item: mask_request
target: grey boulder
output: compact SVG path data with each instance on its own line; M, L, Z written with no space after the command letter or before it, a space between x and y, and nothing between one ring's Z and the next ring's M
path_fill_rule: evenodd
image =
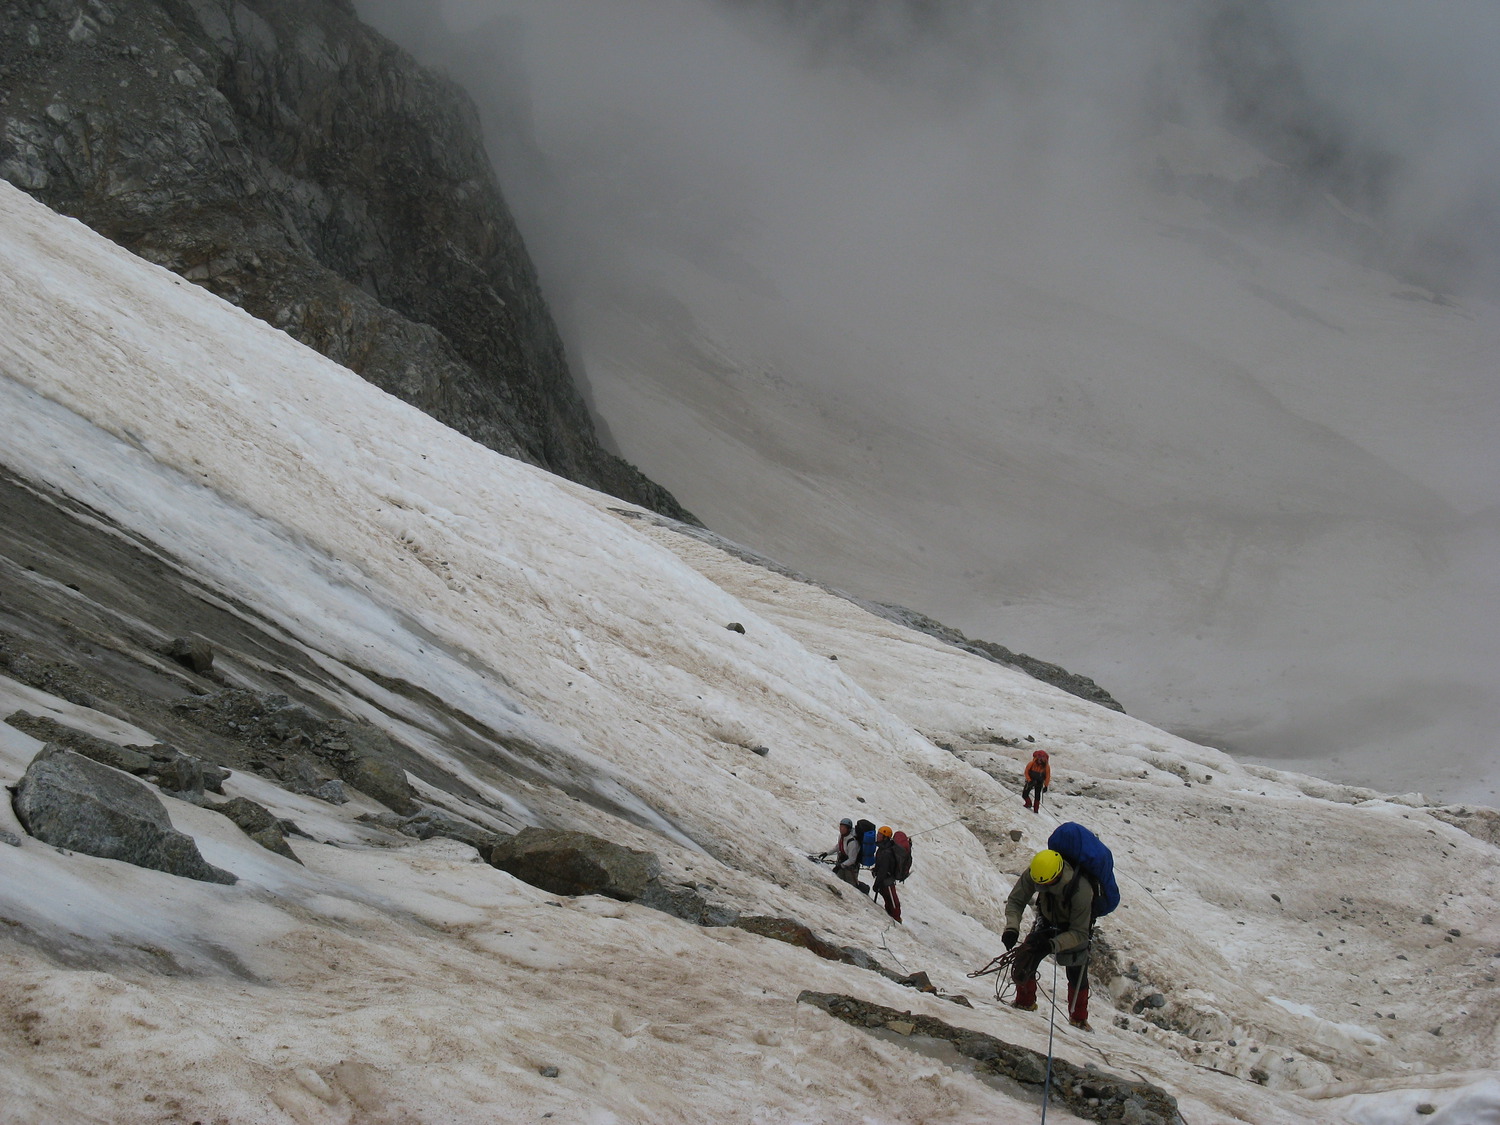
M527 827L513 837L502 837L485 856L490 864L550 893L574 896L596 894L626 901L638 900L651 882L660 875L660 863L654 853L632 849L595 836L577 832Z
M244 797L236 797L215 806L215 810L231 820L254 841L263 847L298 863L302 862L295 854L285 840L285 830L282 822L263 806Z
M15 791L14 808L21 823L33 837L55 846L206 882L233 884L237 876L209 864L200 854L193 838L174 829L163 803L148 786L116 770L51 743L32 760Z
M140 747L126 747L69 727L46 715L32 715L24 711L17 711L3 720L9 725L41 741L63 747L108 766L136 775L148 773L154 768L153 758Z
M506 838L502 834L487 830L466 819L438 807L426 805L416 814L398 821L398 830L404 834L424 840L440 837L452 839L471 845L483 854Z

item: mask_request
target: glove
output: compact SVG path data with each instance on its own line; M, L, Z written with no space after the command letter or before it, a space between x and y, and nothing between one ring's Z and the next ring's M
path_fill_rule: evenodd
M1006 950L1012 949L1017 943L1019 936L1018 929L1008 928L1002 933L1002 942Z

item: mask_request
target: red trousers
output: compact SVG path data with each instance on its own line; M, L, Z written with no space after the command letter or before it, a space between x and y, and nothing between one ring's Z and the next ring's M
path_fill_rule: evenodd
M1069 1018L1080 1023L1087 1021L1088 1014L1089 985L1086 965L1065 966L1068 982L1068 1010ZM1028 980L1013 979L1016 987L1015 1006L1028 1008L1037 1003L1037 979L1034 974Z

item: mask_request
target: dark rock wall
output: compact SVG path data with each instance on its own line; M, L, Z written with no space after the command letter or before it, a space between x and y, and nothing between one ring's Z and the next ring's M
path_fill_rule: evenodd
M35 0L0 4L0 176L133 251L214 291L484 445L677 518L689 518L666 491L599 446L530 261L488 164L473 107L461 91L359 22L344 0Z

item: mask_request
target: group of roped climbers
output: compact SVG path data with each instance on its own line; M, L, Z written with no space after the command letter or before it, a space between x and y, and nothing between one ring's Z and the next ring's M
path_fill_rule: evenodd
M911 870L911 841L905 832L895 831L889 826L876 827L873 822L863 819L857 822L846 816L840 821L838 842L835 849L825 855L834 856L834 873L839 879L863 891L870 889L879 896L886 913L898 923L902 923L901 906L896 885L906 880ZM859 879L861 869L871 869L873 888L867 888Z
M1088 967L1094 923L1099 916L1111 912L1120 902L1110 851L1088 828L1068 821L1052 832L1047 848L1037 852L1016 881L1006 901L1002 942L1007 952L1016 951L1009 970L1016 991L1011 1006L1024 1011L1037 1011L1038 969L1049 954L1066 971L1068 1020L1072 1027L1091 1032L1088 1020L1089 990ZM834 857L834 872L841 880L864 891L871 889L859 880L861 869L871 869L874 893L880 896L886 912L898 923L903 920L896 885L906 879L911 869L911 842L906 833L847 817L840 821L837 847L817 858ZM1024 769L1023 805L1036 813L1052 781L1048 753L1038 748ZM1032 929L1023 942L1019 932L1026 907L1033 905L1035 916Z
M1107 847L1089 830L1071 822L1061 825L1049 840L1049 847L1036 853L1027 870L1019 876L1006 902L1006 926L1001 939L1008 952L1020 941L1020 922L1027 906L1035 900L1035 925L1012 963L1012 977L1016 990L1012 1006L1029 1012L1037 1009L1037 969L1049 953L1065 969L1068 985L1068 1016L1071 1026L1092 1031L1088 1021L1089 982L1087 973L1093 925L1099 915L1113 910L1120 897L1113 876L1113 860ZM1052 779L1048 752L1037 748L1023 770L1023 806L1039 814L1043 794L1049 790ZM1057 848L1067 847L1078 863L1069 862Z

